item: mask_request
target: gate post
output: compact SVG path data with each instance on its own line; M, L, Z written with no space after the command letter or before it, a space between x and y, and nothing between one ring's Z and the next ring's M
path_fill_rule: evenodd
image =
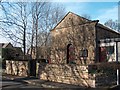
M118 42L116 42L116 61L118 64ZM119 85L119 69L117 69L117 85Z

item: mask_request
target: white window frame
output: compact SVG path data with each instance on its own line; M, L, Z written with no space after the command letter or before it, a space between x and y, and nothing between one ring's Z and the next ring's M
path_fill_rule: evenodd
M99 45L99 47L102 47L107 46L105 47L110 46L114 46L115 59L116 62L116 42L111 42L107 43L101 42Z

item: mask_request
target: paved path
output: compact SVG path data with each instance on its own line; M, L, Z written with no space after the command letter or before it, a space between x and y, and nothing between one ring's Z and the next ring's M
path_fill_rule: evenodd
M38 86L28 84L24 84L19 82L9 81L3 81L2 83L2 87L3 89L8 88L43 88Z
M44 88L43 90L46 88L56 88L60 88L60 90L77 90L75 89L80 90L93 90L93 88L87 88L75 85L73 85L61 83L52 82L38 79L39 78L31 77L22 77L9 75L5 75L1 78L3 79L2 82L2 87L4 88L3 90L6 88L31 88L35 89L38 88L38 89L42 88L40 89ZM109 88L102 88L102 90L120 90L120 86L116 86L114 87L107 89ZM101 88L94 88L94 90L101 90ZM48 90L50 89L46 89Z
M9 88L42 88L44 87L32 85L22 81L17 80L19 81L13 80L11 80L7 78L3 78L2 83L2 87L0 87L1 88L4 90L4 89Z
M3 79L13 80L17 82L21 82L26 84L26 83L30 85L37 86L35 87L48 88L82 88L82 90L86 88L85 87L77 86L78 85L73 85L61 83L53 82L42 80L39 79L34 77L22 77L9 75L5 75L4 77L3 75ZM18 86L19 88L19 85Z

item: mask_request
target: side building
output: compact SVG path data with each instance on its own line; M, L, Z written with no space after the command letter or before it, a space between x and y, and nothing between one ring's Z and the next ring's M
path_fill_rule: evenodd
M23 53L21 48L19 47L12 47L14 46L10 43L0 43L0 62L2 66L0 66L4 69L6 65L5 64L5 60L9 60L13 59L18 60L23 60Z

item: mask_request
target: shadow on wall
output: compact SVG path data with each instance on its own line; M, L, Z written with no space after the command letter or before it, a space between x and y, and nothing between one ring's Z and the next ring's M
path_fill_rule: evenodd
M36 67L39 67L38 72L38 77L43 80L46 80L56 82L70 84L77 85L85 87L110 87L116 85L116 70L115 70L112 68L105 67L105 66L102 62L101 64L102 66L104 65L104 68L101 68L101 70L99 66L98 68L94 67L94 65L84 65L83 66L76 64L45 64L41 63ZM91 66L92 66L93 69L91 69ZM106 64L107 66L107 63Z
M90 80L88 76L88 71L87 67L89 66L83 66L72 64L37 64L39 65L39 69L38 74L39 78L45 80L56 82L70 84L82 86L87 87L94 87L94 80Z

